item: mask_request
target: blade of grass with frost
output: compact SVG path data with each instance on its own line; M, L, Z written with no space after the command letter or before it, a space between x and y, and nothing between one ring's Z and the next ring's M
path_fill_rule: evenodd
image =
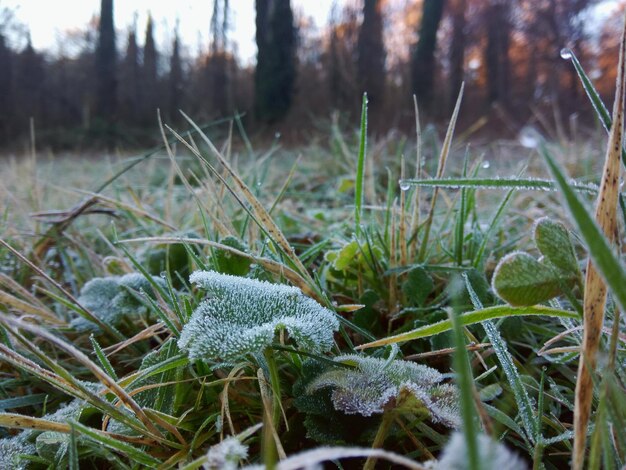
M535 439L536 440L535 451L533 458L533 470L540 470L542 467L542 460L543 450L545 445L543 441L542 421L544 414L544 386L546 369L545 366L542 370L539 391L538 404L537 408L538 410L536 422Z
M156 468L160 466L162 462L149 454L138 448L129 444L123 442L103 432L93 428L90 428L80 423L74 421L70 423L79 435L94 441L103 446L127 456L134 461L145 465L151 468Z
M539 316L569 318L579 318L577 312L556 309L539 305L527 307L514 307L507 305L499 305L469 312L459 315L459 321L462 326L466 326L494 319L523 316ZM356 349L365 349L403 342L435 335L451 330L452 326L449 320L445 320L428 325L403 333L385 338L358 346Z
M442 178L449 153L459 111L463 96L464 86L463 82L460 90L444 141L440 154L436 176L437 180ZM435 187L431 201L429 213L425 222L424 233L418 256L418 260L423 262L427 252L429 239L434 215L434 211L438 194L438 187Z
M183 367L189 364L189 358L184 354L179 354L166 359L156 364L136 372L125 377L119 381L119 385L127 388L139 381L145 380L155 375L181 367Z
M400 259L399 264L402 266L408 264L408 252L407 248L406 225L406 192L400 187L400 212L399 221L398 242L400 249ZM405 171L405 162L404 155L401 155L401 179L404 179Z
M148 431L158 438L162 437L160 432L147 417L141 408L132 397L98 366L94 363L83 353L73 346L40 327L18 320L8 317L1 318L2 323L13 328L18 328L26 331L54 345L68 354L84 366L109 390L126 406L127 406L144 425Z
M455 228L454 258L457 265L461 266L463 263L464 228L466 220L466 211L468 195L466 187L461 189L459 208L456 219ZM466 150L464 160L462 177L467 177L469 154L468 148Z
M359 147L355 185L355 233L358 239L361 232L361 220L363 200L363 190L365 167L367 139L367 106L368 102L366 93L363 93L362 104L360 130Z
M531 400L514 363L513 357L508 350L506 343L502 338L496 326L490 321L486 321L482 325L490 341L514 394L523 426L528 439L534 444L540 443L541 437L536 434L536 419L533 414L534 404ZM462 274L471 302L475 309L479 310L483 309L482 303L473 288L466 273Z
M578 75L584 89L601 123L607 132L609 134L612 126L612 117L594 86L584 70L575 54L571 49L562 50L562 55L568 56L572 63ZM626 166L626 151L622 147L621 154L622 161Z
M425 186L454 189L472 188L479 189L506 189L529 190L557 191L558 187L554 181L542 179L530 178L497 178L443 178L421 179L410 179L402 180L403 184L419 186ZM598 186L591 184L587 184L572 182L571 187L576 191L593 194L598 193Z
M29 359L14 351L7 348L4 344L0 344L0 356L2 359L16 368L34 376L45 382L64 393L76 398L87 401L96 408L101 410L108 414L115 419L125 423L130 427L142 433L146 430L137 419L121 412L117 407L102 398L85 387L76 379L71 376L66 370L57 366L56 368L61 375L43 368ZM33 348L26 344L24 345L33 352Z
M93 348L94 352L100 363L102 367L113 379L117 381L118 379L117 375L114 369L109 360L106 356L92 333L89 338Z
M266 210L239 175L234 171L209 138L203 133L189 116L181 112L183 116L198 132L200 136L208 146L231 177L243 196L252 207L252 211L249 210L235 191L216 170L201 153L194 149L184 139L180 141L189 148L220 180L233 195L240 204L250 215L258 226L263 229L272 241L274 242L293 264L296 269L310 284L311 289L317 290L317 286L291 246L287 239ZM168 127L169 130L178 136L173 129Z
M386 167L387 176L388 180L387 185L386 201L384 221L383 228L384 237L384 241L383 246L388 246L390 238L390 229L392 214L394 200L395 186L393 180L391 169L388 167Z
M474 408L474 388L472 383L473 378L465 341L463 330L458 320L458 315L454 312L450 310L449 315L452 326L455 346L454 361L456 372L456 378L460 391L460 403L463 435L466 442L468 456L468 470L480 470L478 446L478 442L477 438L479 431L476 419L476 412Z

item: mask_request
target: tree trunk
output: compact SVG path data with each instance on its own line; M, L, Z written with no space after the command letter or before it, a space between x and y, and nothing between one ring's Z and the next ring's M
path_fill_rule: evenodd
M442 16L445 0L424 0L422 20L420 25L419 38L412 62L412 78L413 90L419 101L422 106L429 108L433 98L434 72L435 74L435 54L437 43L437 34Z

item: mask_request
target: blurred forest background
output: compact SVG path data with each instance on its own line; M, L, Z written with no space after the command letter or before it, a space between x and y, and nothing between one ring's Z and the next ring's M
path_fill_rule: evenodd
M66 52L53 54L32 48L28 26L18 22L10 9L0 6L0 148L23 149L35 129L38 144L51 149L81 149L108 146L141 147L158 141L157 107L168 124L181 124L179 108L201 123L241 113L248 132L271 135L278 131L296 141L318 130L328 130L330 121L354 124L360 108L360 95L367 90L370 100L370 129L381 134L395 128L409 132L414 124L412 95L418 98L422 120L443 123L449 116L462 82L466 85L461 125L503 136L514 135L525 123L539 121L542 125L567 126L576 120L576 111L588 105L571 64L560 57L563 47L573 50L607 101L614 87L619 35L625 1L577 0L349 0L336 3L324 28L314 28L306 17L298 17L288 0L255 0L257 59L248 64L238 58L231 36L229 0L213 0L213 14L207 21L211 39L202 53L191 54L175 30L173 41L166 50L157 50L153 20L126 30L116 29L113 19L114 0L101 0L100 14L82 28L65 33Z

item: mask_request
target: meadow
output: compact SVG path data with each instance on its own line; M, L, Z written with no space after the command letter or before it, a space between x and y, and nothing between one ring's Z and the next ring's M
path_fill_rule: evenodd
M416 108L416 135L368 138L366 97L359 122L351 130L329 125L327 136L296 148L282 148L279 139L258 149L236 121L201 127L189 119L186 129L162 128L164 145L142 155L48 156L36 153L2 161L0 195L4 204L0 244L0 427L0 468L253 468L332 468L499 469L622 468L626 461L626 409L622 311L626 304L626 274L619 249L626 209L619 182L622 161L623 83L621 79L612 117L602 105L582 69L571 55L599 124L597 131L523 129L518 140L472 145L472 134L455 134L455 122L463 105L462 90L446 131L423 126Z

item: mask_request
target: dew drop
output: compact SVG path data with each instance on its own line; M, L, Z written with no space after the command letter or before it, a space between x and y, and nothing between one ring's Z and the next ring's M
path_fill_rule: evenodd
M484 169L489 169L491 165L489 161L486 161L482 163L481 167Z
M520 143L523 147L530 148L536 148L540 141L541 137L538 131L534 128L530 126L525 126L520 132L518 138Z
M163 279L167 279L167 273L166 271L162 271L160 274L160 277Z
M407 191L410 187L410 184L405 180L399 180L400 189L403 191Z
M274 136L276 138L274 139L279 139L281 138L281 134L280 132L276 132Z
M565 60L569 60L571 59L573 54L572 53L571 49L566 47L567 48L562 48L560 52L560 57Z

